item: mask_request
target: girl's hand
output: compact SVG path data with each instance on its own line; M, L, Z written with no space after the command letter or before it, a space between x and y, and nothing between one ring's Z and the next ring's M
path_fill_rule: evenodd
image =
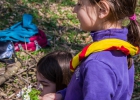
M54 93L50 93L45 95L39 100L62 100L62 95L60 94Z
M42 100L42 97L40 96L38 96L39 100Z

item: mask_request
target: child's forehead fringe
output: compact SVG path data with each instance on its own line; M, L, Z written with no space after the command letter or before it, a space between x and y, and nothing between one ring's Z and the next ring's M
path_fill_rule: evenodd
M82 2L82 0L78 0L78 2Z
M79 1L77 2L82 4L84 1L85 0L77 0Z

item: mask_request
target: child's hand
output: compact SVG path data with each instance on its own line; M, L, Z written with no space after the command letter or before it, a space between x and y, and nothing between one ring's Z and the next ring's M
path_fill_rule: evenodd
M42 100L42 97L40 96L37 97L39 98L37 99Z
M62 100L62 95L60 94L54 93L50 93L45 95L42 97L43 98L39 100Z

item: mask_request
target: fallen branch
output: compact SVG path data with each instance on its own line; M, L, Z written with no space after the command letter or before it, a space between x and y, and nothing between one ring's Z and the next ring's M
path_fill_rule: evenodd
M138 97L131 99L133 100L140 100L140 96Z
M30 84L30 82L22 77L16 74L14 75L16 76L21 80L23 80L25 84Z
M27 69L27 68L22 71L17 73L17 75L21 74L26 71L36 66L36 64L31 66Z
M21 67L21 63L17 61L17 62L13 64L9 64L7 67L7 69L3 75L0 75L0 85L2 85L6 80L10 78L16 73L17 73L18 69Z

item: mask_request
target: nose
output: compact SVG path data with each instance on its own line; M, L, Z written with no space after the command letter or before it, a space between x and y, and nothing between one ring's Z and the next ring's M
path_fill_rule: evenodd
M43 85L39 82L37 82L37 87L36 88L41 91L43 90Z
M77 8L76 5L73 9L73 13L77 13Z

